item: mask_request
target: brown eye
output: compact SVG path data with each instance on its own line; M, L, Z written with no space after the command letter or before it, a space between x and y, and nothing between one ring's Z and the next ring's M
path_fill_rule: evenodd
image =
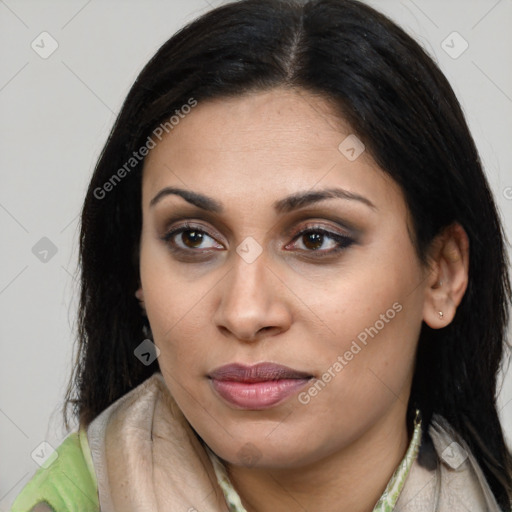
M316 227L311 227L313 228L306 229L297 234L295 238L294 237L296 247L303 252L310 253L316 252L318 256L326 256L331 255L348 247L355 242L353 239L345 235L328 231L322 228Z
M315 250L319 249L323 244L324 239L324 235L320 233L310 232L310 233L302 235L303 243L308 249Z
M165 234L162 238L169 246L173 250L187 252L185 251L205 252L212 249L224 249L224 247L216 242L216 240L205 231L196 226L186 224L175 228Z
M183 243L188 247L193 248L197 248L202 242L204 237L204 233L199 231L193 230L187 230L181 232L181 238Z

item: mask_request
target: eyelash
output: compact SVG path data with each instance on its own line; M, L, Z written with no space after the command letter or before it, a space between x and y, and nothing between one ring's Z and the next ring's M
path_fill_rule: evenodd
M319 226L312 225L306 227L295 235L292 241L294 242L306 234L314 233L321 234L337 242L337 247L329 250L312 250L302 249L299 251L315 254L315 257L324 257L331 256L347 248L354 243L354 240L348 236L329 231ZM173 237L187 231L193 231L205 234L214 240L216 239L206 231L198 226L186 222L180 226L172 229L165 234L161 239L168 245L171 251L181 253L206 252L219 249L195 250L191 248L184 249L180 247L176 247L172 241Z

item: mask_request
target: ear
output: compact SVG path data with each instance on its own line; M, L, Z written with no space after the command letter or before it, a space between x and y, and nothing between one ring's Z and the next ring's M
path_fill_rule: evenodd
M455 316L456 310L462 299L468 284L469 256L469 240L467 234L460 224L454 223L446 228L432 242L430 258L430 271L426 288L423 315L423 319L431 328L438 329L450 324Z
M136 290L135 295L135 297L141 302L145 301L144 300L144 296L143 291L141 286Z
M136 290L135 295L135 296L138 300L143 313L144 314L146 314L146 311L144 303L144 295L142 287L141 286Z

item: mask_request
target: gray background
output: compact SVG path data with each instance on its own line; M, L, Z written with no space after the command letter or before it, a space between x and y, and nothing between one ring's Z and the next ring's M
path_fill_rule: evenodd
M0 254L0 350L0 510L5 510L38 467L30 455L44 440L56 448L66 435L60 416L60 407L72 362L77 289L76 272L78 215L92 169L122 103L138 72L163 42L181 26L220 2L202 0L46 1L0 0L0 110L0 167L1 171L0 208L2 247ZM511 42L512 0L435 1L419 0L379 0L367 2L393 18L427 49L447 76L461 102L505 222L508 238L512 239L512 176L511 165L512 105ZM512 444L512 371L507 372L498 405L508 439ZM51 39L39 35L46 30L59 46L46 60L31 47L32 41L40 53L51 49ZM464 40L450 34L455 31L470 45L457 59L447 53L443 46L454 55L463 49Z

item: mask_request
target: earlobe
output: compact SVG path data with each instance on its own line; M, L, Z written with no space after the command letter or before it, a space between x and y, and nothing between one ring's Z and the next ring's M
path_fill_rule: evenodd
M135 295L135 297L141 302L145 301L144 300L144 296L143 292L142 287L140 287L136 290Z
M448 293L442 291L437 295L429 295L424 305L423 319L432 329L439 329L445 327L452 322L456 312L457 306L451 298Z
M445 229L434 241L432 245L431 264L431 269L427 284L423 315L423 319L431 328L436 329L442 328L451 323L455 316L456 310L462 299L467 288L469 267L469 241L466 233L460 224L455 223Z
M135 296L139 302L139 304L144 315L146 315L146 311L144 301L144 294L141 286L135 292Z

